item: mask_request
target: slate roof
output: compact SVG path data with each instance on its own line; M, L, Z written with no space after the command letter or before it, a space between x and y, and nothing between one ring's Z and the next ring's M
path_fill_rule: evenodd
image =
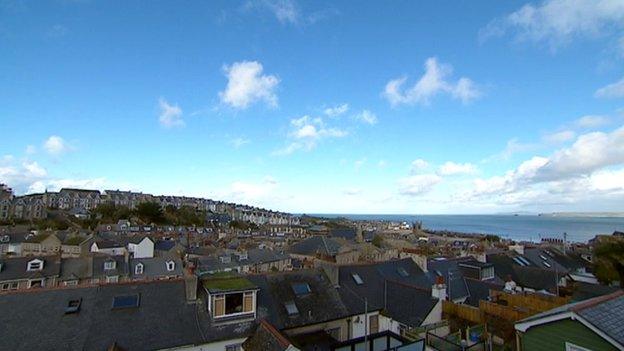
M286 350L291 343L288 339L273 326L265 320L262 320L255 331L243 344L244 351L281 351Z
M537 248L528 248L524 250L524 256L538 267L543 268L541 269L567 273L568 269L553 258L548 252L552 254L554 250L545 250ZM550 267L547 266L543 263L546 262ZM545 260L542 258L546 258Z
M199 344L206 342L245 336L251 334L255 323L239 323L234 325L212 326L203 304L188 304L185 298L185 286L182 280L145 283L123 284L111 284L95 287L40 290L24 293L13 293L0 295L0 338L0 350L23 350L46 349L81 350L105 350L115 343L119 348L127 350L149 350ZM140 295L139 308L111 309L114 296ZM82 299L78 313L65 314L65 308L71 299Z
M154 258L147 258L129 259L129 272L132 279L157 279L167 277L181 277L183 274L183 265L181 260L178 258L152 257ZM143 274L136 274L136 267L139 263L143 265ZM167 262L172 261L174 262L174 267L173 271L167 271Z
M345 265L339 267L339 292L341 297L351 314L360 314L365 312L365 299L369 311L380 310L386 308L391 317L404 323L414 326L419 325L429 312L435 302L431 297L431 285L426 275L410 258L405 259L368 264ZM355 273L362 281L362 285L356 282ZM399 273L400 268L404 270L408 275Z
M266 320L279 329L291 328L343 318L349 315L349 311L328 278L322 270L317 269L299 271L257 275L250 275L246 277L259 288L258 295L258 318ZM310 288L310 293L302 295L296 295L292 286L296 283L307 283ZM285 302L292 302L296 305L298 313L294 315L289 315L285 306Z
M334 256L340 252L342 245L333 239L322 235L317 235L306 239L295 244L290 248L290 252L295 254L299 254L309 256L314 256L317 254L321 254L327 256Z
M226 269L233 269L237 267L248 266L289 259L289 255L274 250L254 248L247 251L247 259L240 259L237 253L227 253L220 255L215 255L204 257L197 259L198 267L200 272L205 272L222 271ZM230 257L230 261L225 263L221 261L220 257L225 256Z
M432 259L428 260L427 267L427 276L432 286L435 283L438 276L442 276L446 282L447 288L447 295L450 291L449 297L453 300L469 297L468 289L464 281L464 277L461 271L458 267L458 264L464 262L477 262L471 257L465 258Z
M0 263L2 267L0 271L0 281L17 280L28 279L38 277L52 277L59 276L61 264L58 256L43 256L39 257L23 257L0 259ZM42 271L27 271L28 262L37 259L44 261L44 265Z
M124 276L128 275L128 265L126 261L124 256L120 255L116 256L102 255L93 256L93 267L92 269L94 278L102 279L107 276ZM114 269L105 270L104 265L106 261L110 261L112 260L116 262Z
M465 303L474 307L478 307L481 300L488 301L490 294L490 290L494 290L501 291L504 289L504 284L501 284L494 282L478 280L477 279L465 278L465 282L468 290L469 295Z
M93 259L90 257L82 257L80 258L68 258L62 259L61 264L61 271L60 280L74 280L87 279L93 277Z
M580 316L587 322L619 343L621 347L624 346L624 290L620 290L611 294L601 296L587 300L564 305L542 313L524 319L516 323L516 325L533 321L538 321L543 318L549 317L568 312L572 312Z
M512 257L508 254L487 255L488 262L493 262L495 269L495 274L505 282L508 276L520 286L538 290L556 291L557 280L555 277L555 272L550 270L544 269L533 264L528 266L521 266L514 262ZM556 272L559 278L566 274L563 272Z
M593 284L582 282L575 282L572 297L572 301L580 301L585 300L596 297L609 294L620 290L620 288L615 286L609 286L598 284Z
M174 240L159 240L155 242L154 246L154 250L164 251L168 251L175 247L176 243Z

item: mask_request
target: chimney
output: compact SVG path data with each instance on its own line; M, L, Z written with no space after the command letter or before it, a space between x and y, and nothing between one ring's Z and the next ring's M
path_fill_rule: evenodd
M191 303L196 301L197 299L197 295L198 277L194 274L187 274L184 276L185 286L186 298L187 302Z
M447 300L446 284L444 282L444 277L440 276L436 277L436 282L432 287L432 297L437 299L440 300Z

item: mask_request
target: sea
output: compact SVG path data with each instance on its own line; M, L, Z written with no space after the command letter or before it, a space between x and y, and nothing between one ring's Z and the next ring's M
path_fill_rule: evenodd
M421 221L425 229L438 230L446 230L454 232L467 233L494 234L504 238L518 241L523 240L538 242L543 238L563 238L564 233L567 233L567 240L571 242L586 242L599 234L611 234L615 231L624 231L624 217L595 217L536 215L409 215L340 214L317 214L328 218L344 217L353 220L379 220L399 222L412 222Z

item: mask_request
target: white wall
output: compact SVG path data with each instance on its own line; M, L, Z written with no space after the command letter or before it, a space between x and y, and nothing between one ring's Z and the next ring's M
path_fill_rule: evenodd
M130 243L129 246L129 250L134 253L133 258L150 258L154 257L154 243L148 238L144 238L140 243L134 245L133 249L130 249Z
M199 345L182 346L173 348L163 349L161 350L191 351L225 351L226 346L236 344L242 344L247 338L238 338Z

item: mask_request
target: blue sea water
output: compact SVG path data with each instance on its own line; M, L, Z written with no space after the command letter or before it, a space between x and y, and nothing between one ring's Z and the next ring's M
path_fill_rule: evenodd
M624 217L578 217L523 215L396 215L324 214L318 216L331 217L344 217L354 220L371 220L404 221L410 222L421 221L425 229L444 230L467 233L495 234L507 239L538 241L542 238L563 238L563 232L568 233L568 241L579 242L586 242L598 234L611 234L615 231L624 231Z

